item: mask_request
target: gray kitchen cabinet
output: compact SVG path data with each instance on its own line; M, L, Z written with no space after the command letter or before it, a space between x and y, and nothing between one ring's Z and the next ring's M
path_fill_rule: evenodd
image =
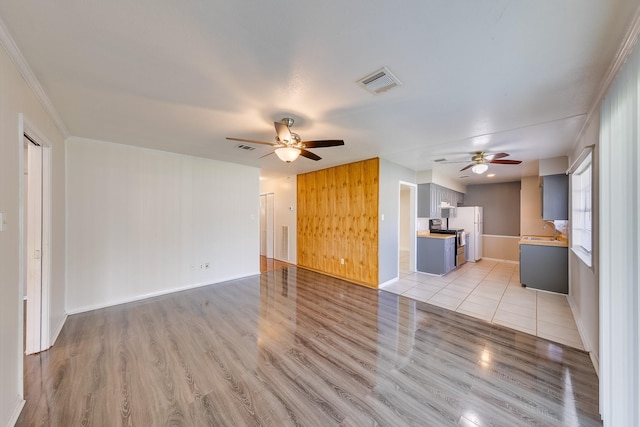
M530 288L543 290L566 294L568 293L568 247L520 244L520 283Z
M430 216L431 197L430 186L432 184L418 184L418 195L417 199L418 205L417 214L419 218L429 218Z
M463 194L432 183L418 184L418 217L423 218L441 218L446 216L442 214L441 204L444 202L452 206L456 206L462 202Z
M417 271L441 275L446 274L455 269L456 241L455 236L443 238L418 237L417 248Z
M431 211L431 217L439 218L442 217L440 208L442 200L442 191L440 187L433 183L431 189L432 197L430 213Z
M568 191L569 183L567 174L558 174L556 175L541 176L542 196L542 218L546 220L568 220Z
M440 208L441 198L441 193L436 184L428 183L426 184L418 184L418 217L423 218L440 218L441 216Z

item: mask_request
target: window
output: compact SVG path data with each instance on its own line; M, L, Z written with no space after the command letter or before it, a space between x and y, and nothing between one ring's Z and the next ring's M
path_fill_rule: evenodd
M577 167L572 175L571 181L572 201L572 243L571 247L574 253L586 264L590 267L592 266L592 153L589 153Z

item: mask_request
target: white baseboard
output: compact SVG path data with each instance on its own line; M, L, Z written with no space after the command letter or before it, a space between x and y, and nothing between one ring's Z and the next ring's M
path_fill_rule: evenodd
M568 295L567 299L581 339L586 351L589 353L591 361L594 366L597 375L599 376L599 360L597 355L594 350L594 346L585 330L582 320L578 315L578 311L574 301L572 297Z
M389 285L399 280L399 277L396 277L392 279L378 285L378 288L381 289L388 285Z
M222 278L213 282L202 282L159 291L116 300L105 303L95 304L79 307L72 309L67 309L67 314L71 315L90 311L114 306L127 303L134 302L164 295L196 288L206 286L257 275L260 275L260 271L252 273Z
M12 414L8 422L7 427L11 427L15 426L23 408L26 402L24 399L20 398L16 405Z
M63 317L57 326L52 335L52 338L50 342L50 347L54 345L65 323L68 316L69 315L65 313Z

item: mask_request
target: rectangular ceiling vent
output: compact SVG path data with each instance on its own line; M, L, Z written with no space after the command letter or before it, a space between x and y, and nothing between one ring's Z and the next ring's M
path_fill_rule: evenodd
M240 144L235 147L242 150L250 151L255 150L255 147L250 146L242 144Z
M435 159L434 162L443 162L447 160L446 158L438 158L440 159Z
M385 91L402 84L389 70L386 66L371 74L357 81L357 83L373 94L378 94Z

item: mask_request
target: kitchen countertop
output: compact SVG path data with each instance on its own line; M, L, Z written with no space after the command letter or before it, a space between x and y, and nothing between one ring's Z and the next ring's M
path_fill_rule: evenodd
M417 237L429 238L440 239L445 239L454 238L457 236L454 234L432 234L428 231L418 231L417 233Z
M567 247L568 247L568 242L566 239L550 240L548 236L542 236L526 235L521 237L519 244L533 245L542 246ZM526 238L534 238L532 240ZM541 240L534 240L539 239Z

